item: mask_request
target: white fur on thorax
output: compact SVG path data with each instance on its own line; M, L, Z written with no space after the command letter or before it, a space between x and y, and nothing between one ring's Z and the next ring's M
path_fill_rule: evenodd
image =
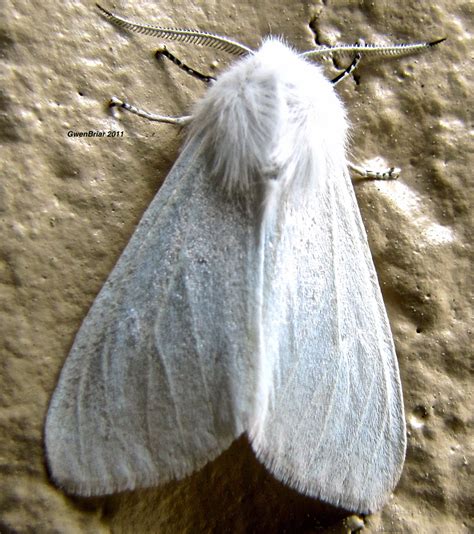
M303 195L324 185L326 180L346 172L345 143L347 126L344 109L330 82L322 73L320 67L302 58L279 39L268 38L254 55L245 58L232 65L207 92L195 107L190 137L198 136L203 139L202 149L209 164L209 173L221 182L228 193L241 192L251 193L255 186L263 183L266 191L296 186Z

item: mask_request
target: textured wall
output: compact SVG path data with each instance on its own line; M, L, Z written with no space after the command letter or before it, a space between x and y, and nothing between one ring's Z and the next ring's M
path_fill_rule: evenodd
M0 452L0 532L123 533L239 532L340 532L343 524L335 512L280 485L257 463L243 438L213 463L186 480L157 489L92 500L68 498L47 480L41 433L47 405L73 337L94 298L175 159L180 142L179 132L171 126L152 124L126 114L115 120L105 106L110 95L124 96L146 108L171 114L185 113L204 87L171 64L156 65L152 55L157 40L119 31L99 16L93 2L6 1L1 23L0 39L3 74L0 127L3 172L0 184L1 241L0 286L1 369ZM163 0L159 3L124 1L105 5L130 18L145 22L208 29L257 47L261 35L279 33L300 49L310 48L316 34L319 43L353 42L360 37L371 43L413 41L448 36L449 40L427 54L401 59L364 62L354 77L337 87L348 107L352 125L353 157L362 162L378 156L404 169L399 181L355 183L395 338L402 376L409 434L407 459L402 479L386 508L365 520L367 532L469 532L469 484L472 402L468 370L470 352L468 276L471 256L469 207L472 160L469 142L472 37L468 29L474 11L471 2L461 0L426 2L264 0L260 2L216 0L196 3ZM229 58L211 51L174 45L169 48L207 72L216 57L222 67ZM68 138L67 130L91 130L124 130L124 138Z

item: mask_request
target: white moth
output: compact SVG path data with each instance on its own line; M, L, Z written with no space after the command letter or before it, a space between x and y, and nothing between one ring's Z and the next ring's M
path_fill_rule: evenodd
M96 495L152 486L188 475L224 451L238 437L246 432L256 456L276 478L305 494L357 512L372 512L384 503L400 477L406 448L404 413L398 367L387 316L350 179L345 151L347 123L344 107L320 68L276 39L267 39L256 52L226 39L194 31L201 43L248 55L239 60L212 85L187 120L191 129L183 150L83 322L66 361L49 408L45 432L47 457L52 479L67 491L82 495ZM189 33L141 26L162 36L185 40ZM105 11L106 15L121 26L136 26Z

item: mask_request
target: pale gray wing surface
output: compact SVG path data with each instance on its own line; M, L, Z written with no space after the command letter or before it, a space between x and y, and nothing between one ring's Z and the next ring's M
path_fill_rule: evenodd
M77 335L63 369L48 412L45 434L48 463L53 479L68 491L85 495L101 494L152 485L186 475L217 455L245 430L253 389L254 371L250 360L252 333L249 291L254 287L255 215L222 195L206 175L202 158L197 156L195 143L186 148L147 211L109 278L94 302Z
M264 282L263 337L266 360L272 371L269 379L260 386L268 394L268 410L255 405L252 441L258 456L276 476L302 492L354 511L366 512L378 508L389 496L400 476L405 454L405 427L398 366L386 313L362 222L349 176L330 177L327 188L308 202L308 208L292 209L276 218L279 223L268 233L265 253Z

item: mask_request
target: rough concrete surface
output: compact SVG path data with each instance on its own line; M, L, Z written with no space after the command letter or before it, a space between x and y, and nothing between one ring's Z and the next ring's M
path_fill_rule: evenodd
M61 3L5 0L0 33L2 76L0 128L3 172L0 184L1 238L0 533L164 533L343 532L361 523L278 484L256 461L244 437L207 467L185 480L157 488L98 499L69 498L49 482L45 466L42 432L48 402L78 326L176 157L182 136L173 126L152 124L125 113L114 119L105 105L111 95L121 96L156 112L184 114L205 88L168 62L157 65L152 53L158 40L117 30L99 15L93 2L75 1ZM365 532L472 533L472 383L470 379L470 270L472 229L469 206L472 196L472 33L473 3L468 1L363 1L231 0L136 2L103 0L106 6L133 20L182 27L196 27L227 35L255 48L266 33L281 34L301 50L315 43L355 42L358 37L373 43L410 42L447 36L448 41L424 54L400 59L367 61L337 89L347 105L352 126L351 150L355 160L366 162L380 155L387 164L403 168L399 181L355 183L394 334L403 383L409 440L405 469L393 497L381 512L365 518ZM213 51L173 44L170 48L194 66L209 72L215 59L221 69L230 58ZM69 138L67 132L92 130L125 132L122 138ZM336 73L327 61L328 73Z

